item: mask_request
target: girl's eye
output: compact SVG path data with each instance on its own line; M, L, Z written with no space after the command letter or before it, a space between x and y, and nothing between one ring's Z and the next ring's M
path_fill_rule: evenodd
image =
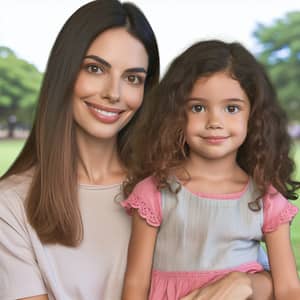
M92 65L87 65L86 68L88 72L93 73L99 74L103 73L103 69L100 67L96 65L94 65L90 64Z
M225 109L226 112L233 114L238 112L239 110L240 112L240 108L238 106L234 105L228 105Z
M203 112L205 109L203 105L197 104L199 105L193 105L191 109L192 111L192 112L196 113L201 112Z
M142 84L144 83L144 79L140 76L135 75L131 74L133 75L128 75L126 78L126 82L127 80L130 84L137 85Z

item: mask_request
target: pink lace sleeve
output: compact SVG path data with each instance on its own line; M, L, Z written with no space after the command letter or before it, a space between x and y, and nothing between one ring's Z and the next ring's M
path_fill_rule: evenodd
M126 210L130 215L133 209L137 209L140 216L145 219L148 224L155 227L159 227L161 223L162 219L161 208L161 196L160 191L157 190L154 181L152 177L148 177L139 183L137 185L132 192L128 198L120 203Z
M268 194L264 197L263 201L264 211L264 215L263 232L266 233L274 231L278 228L279 225L290 222L294 218L298 211L298 208L290 203L286 198L277 191L274 187L270 187Z

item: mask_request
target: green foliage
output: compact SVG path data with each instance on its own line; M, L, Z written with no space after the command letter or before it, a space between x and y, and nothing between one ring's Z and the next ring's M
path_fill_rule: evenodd
M300 79L300 12L290 12L280 19L278 19L269 26L259 24L255 30L254 35L261 45L261 50L257 58L265 65L276 88L278 93L278 96L283 108L287 111L290 120L300 120L300 89L299 85Z
M9 115L15 115L18 121L30 126L32 120L38 94L42 78L42 75L35 66L17 57L12 50L6 47L0 47L0 122L6 122Z

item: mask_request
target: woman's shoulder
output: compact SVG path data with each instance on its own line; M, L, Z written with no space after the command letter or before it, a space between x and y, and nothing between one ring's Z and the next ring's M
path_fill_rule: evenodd
M28 170L28 171L18 174L12 175L0 181L0 206L3 207L3 205L8 204L12 205L17 202L24 202L24 201L26 197L32 181L33 172L32 170Z

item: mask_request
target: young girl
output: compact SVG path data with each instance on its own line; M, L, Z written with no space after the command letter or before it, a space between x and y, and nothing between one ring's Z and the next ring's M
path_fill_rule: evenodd
M298 211L287 199L297 199L296 190L300 187L300 183L290 178L295 166L289 155L291 142L286 130L287 120L277 101L275 92L263 68L247 50L237 43L228 44L220 41L205 41L196 44L187 50L172 63L160 85L154 92L148 111L134 136L137 150L136 167L124 188L125 195L132 194L121 204L133 214L132 229L123 294L123 299L165 299L172 300L179 299L193 290L216 280L233 271L256 273L263 269L257 260L260 241L265 240L267 247L276 299L300 299L300 287L289 235L289 224ZM253 299L269 299L270 295L260 296L253 295Z

